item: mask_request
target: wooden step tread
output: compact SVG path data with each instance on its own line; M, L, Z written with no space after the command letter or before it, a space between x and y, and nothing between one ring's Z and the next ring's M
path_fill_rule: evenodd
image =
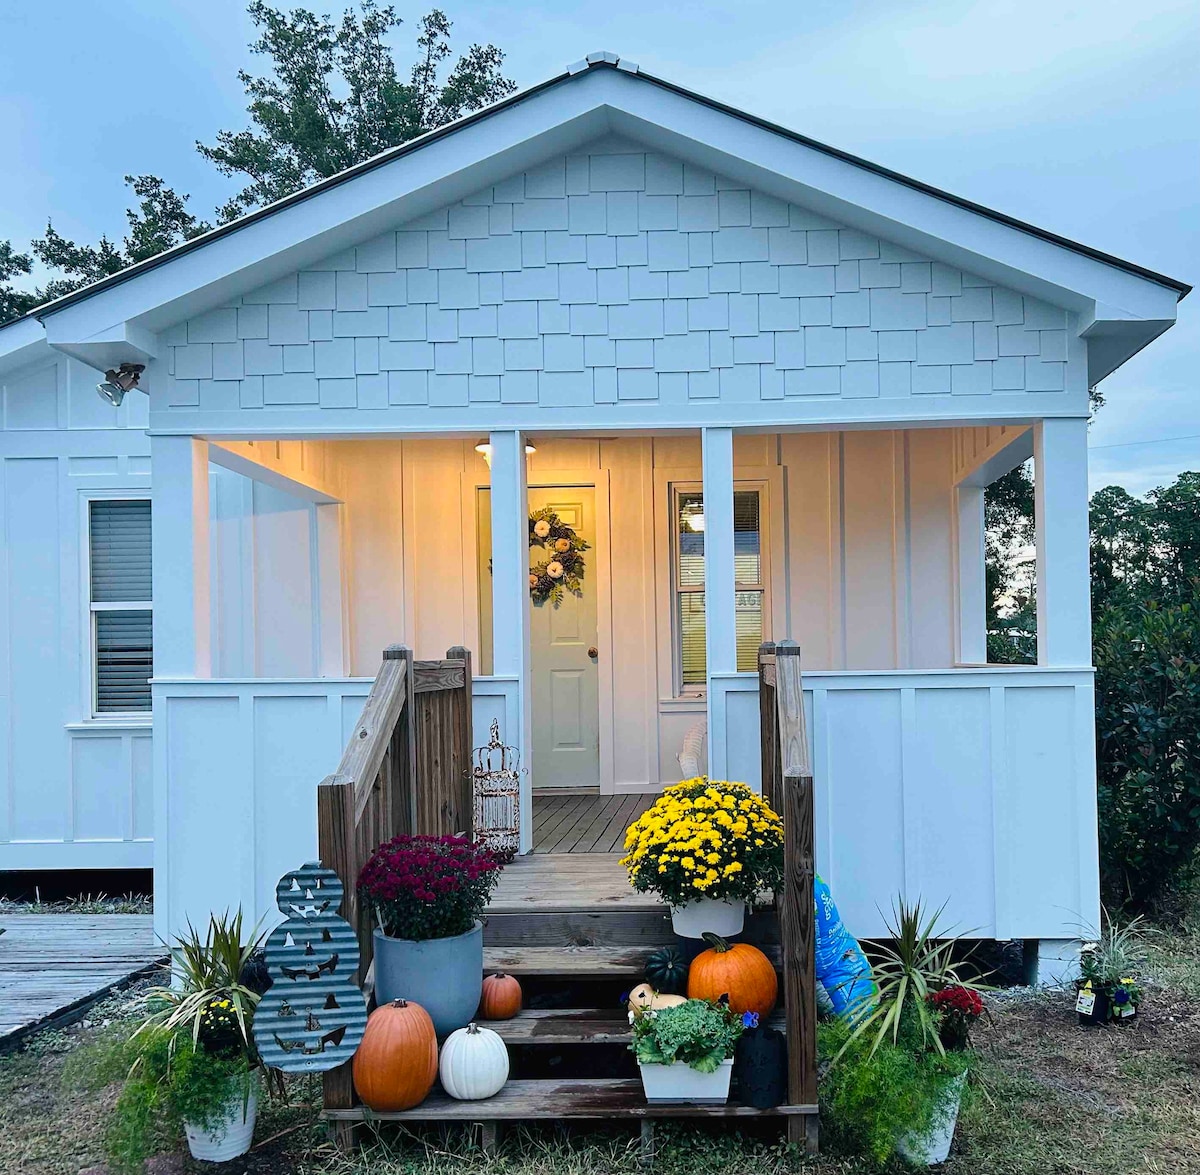
M601 978L644 978L645 963L655 947L615 944L608 946L557 946L549 947L486 945L484 949L484 971L500 971L518 976L536 975L574 979L589 976ZM778 970L780 964L780 947L772 945L762 948Z
M631 1037L627 1014L621 1007L606 1009L523 1009L515 1018L505 1021L480 1021L481 1026L490 1028L511 1045L628 1044ZM770 1026L783 1030L784 1022L782 1011L775 1011L769 1020Z
M399 1112L375 1113L364 1107L325 1110L323 1116L330 1120L351 1121L371 1119L389 1121L464 1121L550 1119L758 1117L816 1114L816 1105L779 1106L765 1111L733 1103L711 1105L647 1104L640 1079L613 1079L511 1080L495 1097L475 1102L455 1101L438 1088L416 1108Z
M593 977L607 978L642 977L648 958L654 947L613 946L581 947L530 947L484 946L484 970L502 972L519 976L560 976L568 978Z

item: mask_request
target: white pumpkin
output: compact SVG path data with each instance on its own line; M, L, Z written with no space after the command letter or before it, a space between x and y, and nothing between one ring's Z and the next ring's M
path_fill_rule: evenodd
M439 1069L441 1083L447 1094L458 1100L482 1100L493 1096L504 1086L509 1074L509 1057L503 1039L494 1031L472 1023L449 1034L442 1047Z

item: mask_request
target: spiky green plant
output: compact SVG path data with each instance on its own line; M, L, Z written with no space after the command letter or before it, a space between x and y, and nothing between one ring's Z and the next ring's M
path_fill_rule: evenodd
M138 1031L160 1028L171 1034L188 1026L194 1048L198 1043L205 1016L225 1000L237 1023L241 1046L249 1057L255 1055L250 1030L254 1011L261 997L242 982L242 975L251 956L261 944L263 937L257 925L245 934L243 913L239 907L237 913L211 914L204 939L189 921L186 932L176 938L170 949L174 983L148 991L145 1000L150 1013Z
M901 896L895 901L887 928L891 942L878 943L870 953L877 993L876 1004L862 1015L837 1056L844 1054L849 1046L869 1035L873 1037L868 1057L886 1041L898 1046L902 1035L921 1051L935 1050L941 1056L946 1052L939 1035L938 1013L926 1002L931 993L953 985L975 990L987 990L986 986L963 978L953 957L958 938L944 930L940 923L945 905L928 915L920 899L911 905Z

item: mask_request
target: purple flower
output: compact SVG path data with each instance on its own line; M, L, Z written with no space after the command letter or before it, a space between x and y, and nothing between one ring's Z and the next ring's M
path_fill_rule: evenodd
M744 1028L759 1028L759 1013L751 1011L745 1011L742 1016L742 1023Z

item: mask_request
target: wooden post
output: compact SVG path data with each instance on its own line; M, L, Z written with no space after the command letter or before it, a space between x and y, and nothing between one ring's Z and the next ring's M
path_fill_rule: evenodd
M795 1106L817 1104L814 883L815 879L813 781L804 716L799 647L792 641L783 641L775 648L775 690L778 721L778 750L782 790L785 841L781 928L788 1064L789 1103ZM815 1148L815 1131L809 1128L806 1115L788 1116L789 1141Z
M760 647L758 660L759 678L761 787L763 798L777 812L781 797L779 782L778 728L775 688L775 642L764 642Z
M532 760L530 617L528 519L529 511L524 434L517 429L490 433L492 449L491 471L493 675L512 678L516 681L516 712L512 730L506 723L506 741L518 746L526 764ZM532 851L532 775L525 775L521 782L521 811L520 852Z
M462 646L454 646L447 651L447 659L463 660L463 684L454 703L452 728L453 745L450 760L453 779L457 785L451 792L457 796L457 819L453 831L471 836L473 832L473 794L471 772L471 758L473 742L472 695L472 662L470 650Z
M1091 664L1091 637L1089 565L1087 419L1047 419L1034 426L1035 508L1037 562L1037 635L1038 665L1085 668Z
M354 877L350 876L354 838L354 800L353 785L343 777L334 774L322 780L317 790L318 830L319 854L323 864L337 873L344 883L345 892L339 912L357 932L361 946L363 938L354 891ZM323 1104L326 1109L348 1109L354 1105L354 1091L351 1065L349 1061L323 1074ZM338 1148L345 1151L353 1147L355 1139L354 1123L339 1120L330 1123L332 1138ZM359 974L366 974L364 964Z
M956 501L955 551L957 578L956 604L957 624L957 640L956 659L960 664L987 664L985 560L984 487L963 484L958 486L955 493Z

